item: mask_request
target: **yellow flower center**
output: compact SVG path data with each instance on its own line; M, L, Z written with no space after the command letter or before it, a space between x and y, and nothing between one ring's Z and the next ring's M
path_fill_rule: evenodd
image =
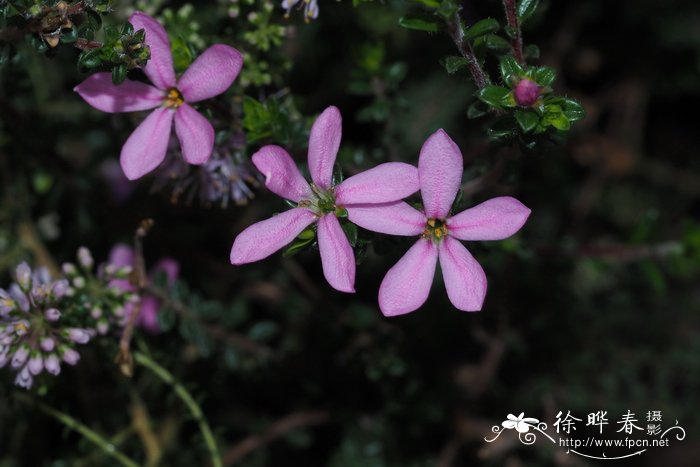
M443 220L435 219L429 219L423 232L422 237L428 239L432 239L436 242L441 241L448 233L447 225Z
M176 88L170 88L167 92L164 102L164 106L167 108L177 109L179 107L185 102L182 93Z

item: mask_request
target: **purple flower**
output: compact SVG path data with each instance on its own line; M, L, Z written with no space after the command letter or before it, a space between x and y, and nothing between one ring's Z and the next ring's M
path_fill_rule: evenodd
M379 289L379 302L382 312L388 317L415 311L427 300L438 260L440 264L449 299L456 308L465 311L477 311L481 309L487 288L487 282L483 269L459 240L499 240L511 236L523 226L530 213L529 209L512 197L497 197L452 216L448 215L461 183L463 167L462 154L457 146L443 130L439 130L426 140L420 152L418 171L424 211L419 211L404 202L387 203L381 206L348 207L348 218L354 223L369 230L396 235L421 237L385 276Z
M152 333L156 333L160 331L158 320L158 311L161 305L160 301L155 297L148 295L144 295L141 300L141 308L137 324ZM161 258L149 272L149 280L152 280L154 275L160 272L164 272L167 278L168 284L172 286L179 274L179 266L178 262L170 258ZM134 262L134 253L132 248L123 244L118 244L113 247L110 253L109 260L109 264L119 267L129 266L133 266ZM128 280L115 280L110 284L124 291L133 291L134 287L130 284ZM125 305L124 316L128 318L133 310L133 303L128 303Z
M243 62L241 54L234 48L221 44L215 44L203 52L178 80L176 77L167 32L155 19L141 12L135 12L129 20L136 30L145 29L145 42L150 47L151 57L144 68L144 72L154 85L128 80L118 85L112 84L110 73L94 73L73 89L94 108L106 112L129 112L155 109L133 132L122 148L120 162L126 177L131 180L137 179L156 168L165 158L173 121L184 159L191 164L202 164L210 158L214 143L214 130L211 124L190 105L218 95L226 91L239 73Z
M311 224L317 223L317 236L324 276L332 287L343 292L354 292L355 268L354 252L337 218L345 214L347 208L355 204L382 203L399 200L410 195L418 190L418 175L415 167L404 163L386 163L351 177L336 186L332 186L332 172L341 139L342 121L339 110L331 105L315 120L310 134L308 154L308 164L313 182L308 184L299 171L290 155L280 146L265 146L252 156L253 163L266 177L266 186L277 195L297 203L297 207L247 228L237 236L232 247L230 258L232 264L239 265L257 261L269 256L289 243Z

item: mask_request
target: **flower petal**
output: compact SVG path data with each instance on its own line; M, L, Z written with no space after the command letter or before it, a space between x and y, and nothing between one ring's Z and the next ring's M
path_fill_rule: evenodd
M174 111L166 108L158 108L153 111L133 132L122 147L120 161L123 170L128 180L134 180L146 174L154 169L164 160L170 136Z
M450 236L446 236L439 246L439 258L445 285L449 299L456 308L463 311L481 311L487 288L487 282L485 274L480 265L460 242Z
M158 321L158 312L160 307L160 303L158 299L152 296L144 296L141 302L141 306L138 319L139 325L154 335L160 331L160 327Z
M309 169L313 182L318 186L327 190L331 186L333 169L340 144L342 135L342 118L339 110L334 106L330 106L321 113L312 126L309 139L308 158Z
M206 162L211 156L213 149L215 136L213 127L208 120L192 107L187 104L183 104L175 111L175 130L181 146L181 150L183 157L188 163L198 165Z
M486 201L478 205L463 211L448 219L447 224L450 235L462 240L500 240L509 237L517 232L525 223L531 211L518 200L511 197L498 197Z
M318 242L322 263L324 275L329 284L335 289L342 292L355 293L354 286L356 269L354 252L338 220L333 214L323 216L319 219L317 233Z
M230 262L235 265L245 264L264 259L293 241L304 229L316 220L315 214L306 208L295 208L268 219L249 226L236 237L230 255Z
M373 168L348 178L335 188L336 202L342 205L368 203L382 203L396 201L403 199L418 191L419 187L417 168L409 164L396 162L392 162L379 165Z
M158 107L164 100L163 91L144 83L128 80L118 85L112 83L111 73L93 73L73 89L90 105L100 111L113 113L138 111L152 109Z
M409 313L419 308L427 300L433 280L438 255L436 246L429 240L420 238L387 273L380 286L379 293L379 303L382 313L386 316L394 316Z
M226 91L231 85L240 72L243 62L242 56L238 50L229 46L221 44L215 44L204 51L188 68L178 81L177 86L187 102L193 103L219 95Z
M440 129L430 136L422 147L419 158L418 166L420 186L425 212L429 218L442 219L446 218L453 203L460 185L463 171L463 158L460 150L444 130Z
M391 235L414 236L419 235L425 230L427 219L424 214L402 201L396 201L391 203L375 204L360 204L347 206L348 219L355 224L368 230Z
M116 244L111 250L109 254L109 258L108 263L118 267L133 266L134 262L134 253L133 248L125 244Z
M265 175L265 184L268 189L274 193L286 199L297 202L303 199L309 199L313 196L308 182L304 179L292 158L285 149L274 145L269 145L262 148L252 156L252 162L261 173Z
M145 29L145 43L150 47L150 58L143 69L146 75L157 88L164 90L176 86L176 79L170 45L167 33L163 27L157 20L142 12L134 12L128 20L133 26L135 31Z

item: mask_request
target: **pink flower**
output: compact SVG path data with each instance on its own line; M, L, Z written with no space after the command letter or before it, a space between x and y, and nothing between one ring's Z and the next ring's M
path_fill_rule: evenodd
M160 301L157 298L150 295L144 295L141 300L141 308L137 324L152 333L156 333L160 331L158 323L158 311L161 305ZM113 247L109 256L109 264L119 267L130 266L134 266L134 253L132 248L123 244L118 244ZM174 260L170 258L162 258L149 272L149 279L152 280L154 275L160 272L164 272L167 277L169 285L172 285L179 275L179 264ZM125 291L133 291L134 287L130 284L128 280L113 280L111 285ZM133 309L133 304L128 304L124 314L128 319Z
M325 278L334 289L344 292L354 292L355 268L354 252L336 216L344 216L349 206L395 201L405 198L418 190L418 173L416 167L403 163L385 163L349 178L336 186L332 186L332 173L342 134L342 119L338 108L330 106L314 122L309 138L308 165L313 183L308 183L300 173L290 155L281 147L272 145L263 147L252 158L253 163L266 177L266 186L277 195L297 203L297 207L247 228L236 237L230 255L231 264L238 265L257 261L269 256L292 241L311 224L317 223L317 238Z
M215 44L203 52L184 73L180 78L176 78L167 32L156 20L141 12L135 12L129 20L136 30L145 29L145 43L150 47L151 57L144 68L144 72L154 85L128 80L118 85L112 84L110 73L94 73L73 89L92 106L104 112L129 112L155 109L133 132L122 148L120 159L122 168L128 179L133 180L139 178L156 168L165 158L173 121L184 159L191 164L201 164L207 161L211 155L214 143L214 128L191 104L219 95L228 89L240 71L242 64L242 56L236 49L222 44Z
M465 311L477 311L481 309L486 292L487 282L483 269L459 240L499 240L511 236L523 226L530 213L529 209L512 197L500 197L492 199L452 216L448 215L461 183L463 168L463 159L459 148L443 130L439 130L426 140L420 152L418 171L424 211L419 211L402 201L376 206L348 207L348 218L354 223L369 230L396 235L421 237L386 275L381 284L379 292L379 305L385 316L394 316L412 312L419 308L428 298L438 260L440 264L449 299L456 308Z

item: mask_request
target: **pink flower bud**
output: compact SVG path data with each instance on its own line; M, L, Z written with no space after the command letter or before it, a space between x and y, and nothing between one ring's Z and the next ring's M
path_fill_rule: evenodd
M519 80L514 91L514 97L517 104L523 107L530 107L536 102L540 94L540 88L538 84L526 78Z
M66 348L64 348L62 357L64 362L70 365L75 365L80 360L80 356L79 353L72 349Z
M55 308L49 308L44 312L45 318L49 321L54 322L59 320L61 316L61 314L59 310Z
M68 338L72 341L79 344L84 344L88 343L90 339L90 335L86 330L77 328L72 328L68 330Z
M41 339L40 344L41 349L47 352L50 352L54 350L55 346L55 341L51 338L45 338Z
M22 367L26 362L28 358L29 354L29 349L25 347L21 347L16 350L12 359L11 364L12 368L16 369Z
M60 374L60 362L58 358L55 354L51 354L46 358L44 362L44 366L47 372L53 375L57 375Z
M17 266L16 271L16 278L19 285L23 290L27 290L30 288L31 280L31 270L25 261Z
M42 357L37 355L31 358L30 359L27 365L29 372L33 375L38 375L43 369L43 361Z

